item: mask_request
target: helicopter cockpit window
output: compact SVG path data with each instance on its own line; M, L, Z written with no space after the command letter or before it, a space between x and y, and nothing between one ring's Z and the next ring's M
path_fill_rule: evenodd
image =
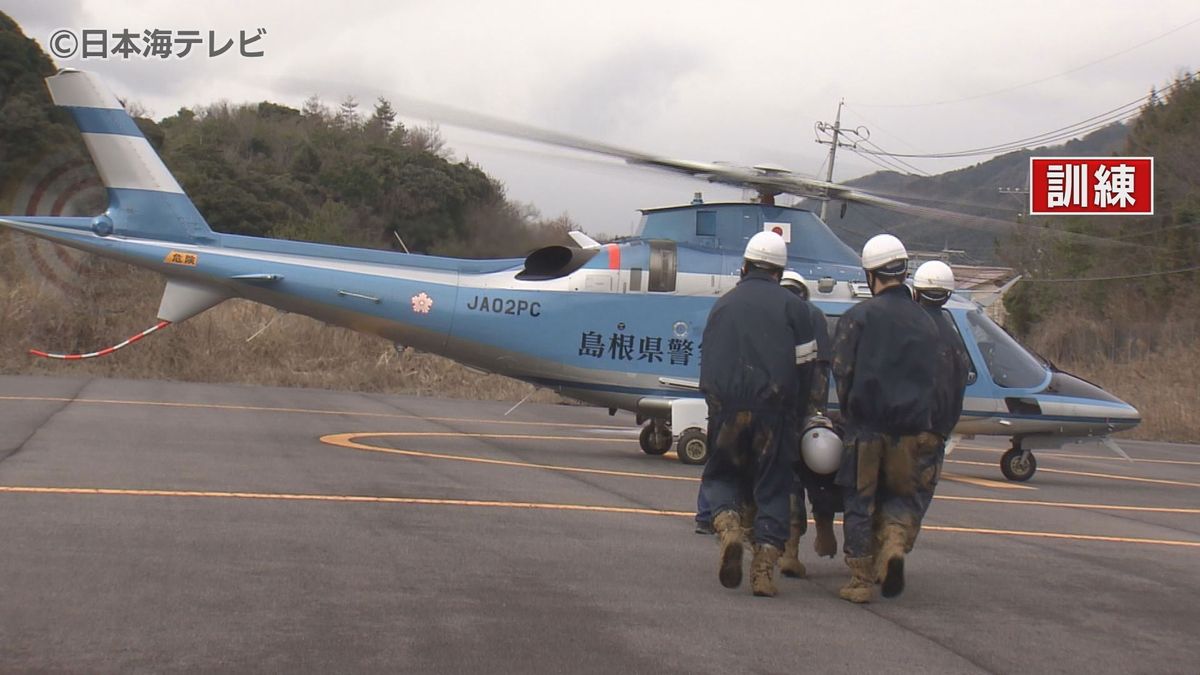
M967 384L973 384L977 381L978 375L976 367L970 353L966 348L963 338L958 326L949 311L942 309L945 318L954 329L955 334L958 338L960 347L962 348L964 354L966 354L969 367Z
M648 290L652 292L673 292L676 288L677 262L677 245L675 241L661 240L651 240L650 245L650 262L649 269Z
M980 310L967 312L967 318L974 338L989 372L997 385L1008 388L1029 388L1039 386L1045 380L1047 371L1041 362Z

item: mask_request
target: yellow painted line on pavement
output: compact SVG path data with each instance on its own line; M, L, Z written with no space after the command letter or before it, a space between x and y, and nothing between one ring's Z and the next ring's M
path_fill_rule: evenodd
M693 518L694 512L632 507L553 503L373 496L247 492L132 489L67 487L20 486L0 486L0 494L139 497L218 499L338 503L364 503L430 506L446 506L517 509L658 516ZM929 525L923 525L922 530L939 532L1056 539L1081 541L1200 548L1200 541L1153 539L1053 532Z
M995 489L1024 490L1037 490L1038 488L1031 486L1010 482L1006 482L963 476L958 474L947 472L942 472L941 479L967 484L975 486Z
M1196 466L1200 466L1200 461L1151 459L1132 457L1132 462L1118 456L1106 456L1100 455L1094 456L1069 453L1048 453L1042 452L1037 454L1038 457L1046 456L1047 457L1121 462L1126 464L1147 463L1174 465Z
M610 439L590 437L454 432L364 432L326 435L320 439L323 443L359 450L426 458L454 460L522 468L530 468L623 477L699 482L699 478L639 472L593 469L560 465L482 458L470 456L382 447L358 442L355 439L387 437L463 437L530 440L548 440L582 442L602 442ZM943 474L943 478L986 488L998 489L1037 490L1037 488L1013 483L959 476L954 474ZM673 451L662 456L674 456Z
M952 533L962 533L1056 539L1069 540L1134 544L1143 545L1155 545L1200 548L1200 541L1172 540L1080 534L1037 531L1029 531L983 528L922 525L921 531L929 530Z
M105 405L124 405L190 409L207 409L229 411L323 415L444 422L481 423L507 425L520 425L568 428L634 430L628 426L604 425L470 418L442 417L430 417L398 413L380 413L360 411L342 411L334 410L204 403L193 403L114 399L87 399L60 397L18 396L0 396L0 401L33 402L60 402Z
M469 434L438 432L381 432L377 433L354 433L332 434L321 437L320 442L346 448L388 454L512 467L598 475L680 481L699 483L699 477L669 475L639 472L598 469L510 460L503 460L450 454L382 447L356 442L355 438L372 437L466 436L481 438L494 438L596 442L613 440L600 438L584 437L517 435L495 434Z
M694 517L694 512L688 512L630 507L530 502L397 497L245 492L166 490L60 487L0 486L0 493L120 496L232 499L290 501L336 502L479 507L573 511L683 517Z
M1107 510L1162 513L1183 514L1200 514L1200 508L1153 507L1149 506L1098 504L1094 503L1054 502L1048 501L959 496L947 495L935 495L935 500L1011 505L1023 505L1091 510Z
M1118 475L1038 467L1037 471L1041 472L1116 480L1188 487L1200 487L1200 483L1191 482ZM961 460L946 459L945 463L950 463L980 466L994 466L990 463Z
M1074 459L1109 461L1115 461L1130 464L1125 458L1114 455L1086 455L1073 453L1034 451L1037 457L1048 457ZM1200 466L1200 461L1157 459L1140 458L1131 456L1134 463L1151 463L1177 465ZM966 444L959 444L955 450L967 450L985 452L996 454L1003 454L1009 448L995 448Z

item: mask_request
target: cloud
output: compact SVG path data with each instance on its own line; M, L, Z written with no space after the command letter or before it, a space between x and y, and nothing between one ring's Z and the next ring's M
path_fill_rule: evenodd
M160 117L194 104L270 100L296 107L313 92L332 104L353 93L364 105L378 97L411 96L620 145L687 159L779 163L801 172L817 172L827 148L813 143L812 123L831 120L839 98L846 98L845 122L870 127L873 139L889 150L941 151L997 144L1071 124L1134 99L1186 68L1195 69L1200 23L1159 39L1152 39L1197 18L1194 0L1081 5L1063 0L1015 0L982 8L949 0L843 2L831 16L806 3L782 0L741 5L713 0L615 0L590 4L542 0L520 2L343 0L299 9L285 0L172 3L9 0L4 9L42 43L56 27L167 28L226 32L267 28L263 59L197 56L165 63L111 60L68 63L100 71L122 97L138 101ZM510 186L510 194L554 215L563 210L617 233L628 227L636 207L685 202L694 189L711 191L711 186L672 179L594 177L589 169L570 169L472 146L452 128L445 131L458 157L469 156ZM835 178L845 180L876 168L850 152L839 153ZM928 172L945 171L983 158L913 162ZM938 106L902 107L945 100L958 101Z
M668 109L677 92L676 87L684 77L704 68L707 60L702 52L694 47L663 44L642 44L633 48L603 55L595 62L582 67L574 77L561 84L557 93L550 93L540 115L549 120L555 120L566 130L582 130L601 138L611 136L615 131L638 123L639 119L660 115Z

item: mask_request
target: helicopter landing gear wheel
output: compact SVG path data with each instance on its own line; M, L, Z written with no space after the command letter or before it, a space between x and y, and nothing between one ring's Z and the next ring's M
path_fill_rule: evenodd
M642 451L649 455L661 455L667 452L671 447L671 434L664 424L652 420L645 425L640 432L639 441Z
M707 442L707 434L701 429L693 427L685 430L681 433L676 448L679 461L684 464L699 465L706 463L709 453Z
M1007 479L1017 482L1023 482L1028 480L1035 474L1037 467L1036 459L1031 451L1015 446L1002 455L1000 463L1002 472Z

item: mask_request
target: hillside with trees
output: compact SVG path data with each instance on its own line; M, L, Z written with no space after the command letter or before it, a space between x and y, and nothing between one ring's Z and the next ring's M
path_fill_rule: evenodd
M452 160L435 128L409 128L397 122L395 110L382 98L365 111L350 97L334 108L313 96L299 109L265 101L255 104L220 103L187 109L158 121L137 117L139 126L215 231L381 248L400 248L400 239L412 251L480 257L519 256L547 242L563 239L566 219L543 220L532 206L507 201L503 185L470 162ZM66 115L51 103L43 80L57 70L35 41L24 36L12 20L0 13L0 174L5 180L0 195L9 194L46 157L73 158L83 153L79 133Z
M1116 154L1123 148L1129 130L1124 124L1116 123L1060 145L1047 146L1007 153L965 168L930 176L884 171L874 173L846 182L867 191L890 196L912 203L972 215L1012 222L1022 221L1029 197L1022 193L1027 187L1030 156L1104 156ZM870 206L851 204L841 216L835 202L829 216L829 225L852 247L860 247L869 237L882 231L892 232L914 249L939 251L945 248L965 251L967 260L994 264L1000 259L999 244L1006 234L986 225L975 227L935 219L909 215Z
M1005 298L1009 329L1064 368L1075 370L1099 382L1139 407L1145 418L1143 434L1160 438L1200 440L1200 314L1200 141L1200 79L1185 73L1156 101L1144 108L1132 125L1120 155L1155 157L1154 215L1142 217L1080 217L1059 219L1055 226L1095 238L1066 240L1049 233L1010 238L1001 243L1002 259L1025 277Z

